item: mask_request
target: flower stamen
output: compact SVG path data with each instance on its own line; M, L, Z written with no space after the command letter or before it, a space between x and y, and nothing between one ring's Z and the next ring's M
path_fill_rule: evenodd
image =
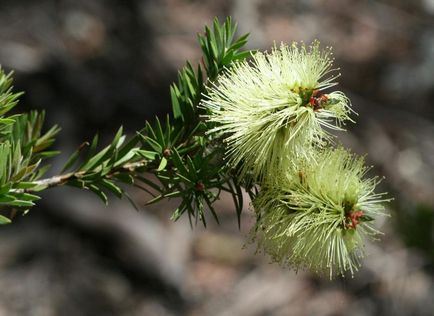
M360 222L361 217L365 216L364 215L364 212L361 210L355 210L357 211L353 211L346 214L346 221L345 228L348 229L356 229L356 227Z
M327 95L325 94L320 94L319 90L313 90L311 97L309 98L309 102L308 102L315 112L316 112L323 108L323 106L329 99Z

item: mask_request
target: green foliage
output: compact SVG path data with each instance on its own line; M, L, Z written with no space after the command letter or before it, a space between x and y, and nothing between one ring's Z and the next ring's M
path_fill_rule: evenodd
M223 70L230 67L233 62L241 60L250 55L250 51L241 50L247 39L247 35L235 38L236 26L229 17L223 24L215 19L211 28L205 27L204 34L198 34L198 40L203 53L203 65L193 66L188 62L178 75L178 82L170 87L173 114L161 122L157 117L154 124L146 122L145 127L128 141L121 127L109 145L99 150L99 136L97 134L90 143L85 142L71 155L63 167L61 175L45 179L40 179L49 168L43 161L56 155L58 152L49 150L59 129L56 125L43 134L42 130L45 114L34 112L7 117L3 116L17 104L20 93L13 93L11 74L0 73L0 133L1 137L0 160L0 203L4 208L4 214L14 206L24 211L31 207L38 198L34 193L54 186L67 185L91 191L107 204L109 192L120 198L128 195L124 185L133 185L146 191L153 195L152 203L165 198L180 198L180 206L173 212L172 219L177 220L186 212L191 222L199 220L206 224L205 210L208 209L218 223L218 216L212 205L222 191L231 192L235 203L238 222L243 207L241 189L230 174L222 158L222 147L216 145L216 141L205 134L208 128L202 117L205 112L199 105L209 86ZM8 217L0 216L0 223L6 223L10 221ZM155 177L157 182L150 181Z
M242 60L251 55L251 51L239 51L247 42L248 34L246 34L237 39L234 39L236 31L236 24L232 23L231 17L228 17L222 26L216 18L214 21L212 30L206 26L204 35L199 34L198 38L203 54L204 65L207 75L210 80L214 80L224 67L228 67L235 61Z
M0 68L0 111L1 115L0 122L0 201L1 209L5 209L13 214L18 210L25 211L34 205L34 201L39 200L38 196L25 192L28 190L37 191L43 188L36 181L42 177L47 170L47 165L43 164L44 160L54 156L59 152L48 150L54 141L54 138L60 130L56 125L46 132L42 134L42 128L45 116L44 112L39 113L34 111L26 114L21 114L6 116L7 112L16 106L19 97L22 93L13 93L11 73L7 74ZM10 222L8 218L1 215L0 222L2 224Z
M10 125L14 123L14 116L8 117L4 117L4 115L17 105L19 96L23 93L15 93L11 90L13 89L12 84L13 80L12 77L12 73L6 74L0 66L0 135L4 135L8 133Z
M172 215L172 219L177 220L182 214L187 213L189 218L194 217L201 220L206 225L204 211L207 207L218 223L218 217L212 205L214 201L218 199L221 191L226 191L232 194L239 224L242 207L242 196L240 186L236 185L223 159L222 146L218 146L217 141L206 134L208 127L202 118L206 111L198 105L207 93L207 89L222 71L231 67L233 63L242 60L251 55L251 51L241 50L247 41L248 34L235 39L236 25L229 17L222 25L216 18L212 28L206 27L204 34L199 34L198 39L203 55L203 66L198 65L196 71L189 62L178 74L178 83L172 85L170 89L174 121L172 125L168 117L164 126L157 117L154 127L147 123L143 134L140 135L143 149L140 153L145 158L156 157L152 160L154 167L154 173L161 184L151 184L158 194L151 202L155 202L165 198L181 197L181 203ZM142 177L138 179L149 185L149 180ZM203 190L197 189L204 186Z
M63 183L75 187L92 191L106 204L108 203L107 193L110 192L120 199L127 194L120 184L123 183L130 185L134 183L132 172L139 169L143 164L138 154L139 148L136 147L138 139L134 137L126 143L126 137L123 133L123 128L121 127L116 134L110 144L97 152L98 140L97 134L90 144L86 143L81 146L76 152L72 154L63 168L63 171L73 169L72 173L66 174L63 179ZM82 158L81 163L74 169L73 166L77 164L80 157ZM84 156L79 155L86 152Z
M239 38L235 38L237 26L232 21L229 16L224 23L221 25L217 18L214 20L212 29L206 26L203 34L198 34L198 39L203 55L203 67L198 64L196 72L192 66L188 61L184 68L178 72L178 84L172 84L170 91L174 118L190 126L197 124L200 118L198 114L205 114L200 112L198 106L200 101L205 93L206 82L204 82L204 72L209 81L213 82L225 67L230 67L235 61L242 60L251 55L251 51L239 50L247 43L248 33Z

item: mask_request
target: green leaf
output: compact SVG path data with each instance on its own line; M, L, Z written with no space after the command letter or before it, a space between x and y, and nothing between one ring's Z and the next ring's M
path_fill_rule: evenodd
M226 181L229 187L229 190L228 190L231 194L234 204L236 211L238 226L239 230L241 227L241 216L243 208L243 196L241 188L235 181L234 179ZM222 189L226 190L223 186Z
M33 159L46 159L51 158L60 154L62 152L58 151L46 151L33 155Z
M156 134L157 138L156 140L160 145L163 148L167 147L165 140L164 134L162 128L160 121L158 117L156 117Z
M212 203L207 195L204 195L205 200L209 209L210 209L211 213L212 214L214 218L218 225L219 224L220 224L219 220L214 208L213 209Z
M170 88L170 93L172 105L172 109L173 115L175 119L176 120L180 119L184 120L182 113L182 112L179 101L178 102L178 97L176 93L176 86L174 85L173 84Z
M30 181L34 181L41 178L46 172L50 169L51 165L45 165L43 166L38 168L35 172L31 174L29 179Z
M39 160L36 164L24 167L18 171L16 173L11 179L13 181L19 181L23 179L27 176L32 173L36 170L40 163L40 161Z
M8 193L10 190L12 186L12 184L10 183L6 184L5 184L0 187L0 196L1 196ZM0 165L1 167L1 163Z
M96 150L98 143L99 139L99 135L97 134L93 137L89 150L89 154L88 158L89 158L95 154Z
M53 144L54 140L54 136L58 134L59 133L61 129L56 125L55 125L47 132L42 136L39 138L37 138L37 135L35 135L37 139L36 138L35 144L33 150L35 153L43 150L49 147ZM44 114L41 118L40 126L42 124ZM39 134L39 131L37 131L37 134ZM39 130L42 126L38 128Z
M177 173L175 174L185 182L190 185L194 185L195 183L196 182L186 177L179 173Z
M96 194L103 202L106 206L108 203L108 199L106 194L99 188L95 185L92 184L88 185L89 190L90 190Z
M26 201L35 201L40 199L40 197L36 195L28 193L14 193L14 197L19 200Z
M113 167L117 167L122 165L128 162L137 155L138 148L133 148L135 149L132 149L127 153L120 158L114 163Z
M244 46L247 42L247 38L249 37L249 33L248 33L246 34L245 34L239 38L238 38L236 42L229 47L229 50L234 50L234 51L239 49Z
M163 196L166 198L170 198L183 196L184 194L184 192L182 191L174 191L169 193L168 193Z
M11 223L11 220L8 218L2 215L0 215L0 225L9 224Z
M131 174L125 173L118 173L120 174L115 174L114 177L118 180L122 182L131 185L135 183L134 178Z
M147 136L145 136L145 138L146 142L150 145L152 149L159 153L161 153L163 152L163 148L158 142L151 138Z
M32 186L32 191L35 192L39 192L44 190L48 188L48 185L46 184L39 184L41 185L37 185L33 187Z
M11 202L15 200L15 197L12 195L2 195L4 196L0 196L0 204L9 204L7 203Z
M234 51L235 50L229 50L225 55L223 59L222 58L222 63L223 65L227 65L231 62L233 61Z
M158 153L156 152L144 150L137 150L137 154L138 154L144 158L152 161L156 159L158 157Z
M148 121L146 121L145 126L145 132L147 132L148 136L153 139L157 139L156 133L155 132L151 125L150 125ZM144 139L147 136L143 136Z
M123 190L113 183L113 182L106 179L102 179L101 181L101 185L102 185L113 193L119 198L122 198L123 194Z
M233 58L234 62L236 60L242 60L246 58L251 56L251 52L249 51L243 51L245 52L241 52L234 55Z
M146 202L146 206L147 205L153 204L163 199L164 198L166 197L163 195L158 195L158 196Z
M172 156L172 160L175 166L178 170L180 174L187 176L188 175L188 171L183 162L177 150L175 149L174 148Z
M74 179L72 180L71 180L66 183L67 185L75 187L80 189L84 189L86 188L86 184L85 181L78 179Z
M132 151L136 152L139 148L136 147L137 144L139 139L139 135L137 134L135 134L130 140L119 149L119 157L123 157Z
M118 148L123 142L125 138L123 135L123 127L121 126L118 130L112 142L112 146Z
M177 221L182 215L185 212L186 208L186 201L184 200L182 200L181 204L179 206L173 213L170 219L174 221Z
M33 182L29 182L21 181L22 182L18 182L14 187L17 189L29 189L34 187L37 185Z
M69 157L67 161L64 165L61 171L61 173L65 172L67 170L71 167L73 166L80 156L80 154L84 148L85 146L89 146L89 144L88 142L84 142L84 143L80 145L78 149Z
M9 206L24 207L30 207L34 206L34 203L30 201L20 200L15 200L10 202L4 203L0 203L0 204L4 204Z
M112 146L107 146L107 147L100 151L99 153L94 156L79 169L84 171L88 170L92 170L95 166L98 166L100 162L104 160L108 155L106 154L110 154L110 150L112 150Z
M236 212L237 216L238 228L241 229L241 216L243 208L243 202L244 200L241 188L239 185L235 184L234 185L234 186L236 190L236 194L235 198L239 199L238 200L238 202L236 205Z
M161 160L159 165L157 169L158 172L164 170L164 169L167 165L167 160L164 156Z
M188 175L189 179L194 179L196 180L198 173L198 171L189 155L188 157L187 155L186 159L188 167Z
M15 120L10 118L1 118L0 120L0 124L5 125L10 125L16 122L15 121Z

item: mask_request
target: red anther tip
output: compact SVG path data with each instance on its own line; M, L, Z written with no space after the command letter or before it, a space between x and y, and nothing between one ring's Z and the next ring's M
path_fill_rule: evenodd
M201 192L205 190L205 185L202 183L204 182L198 181L195 186L195 190L197 191L201 191Z
M364 214L362 210L356 210L358 211L354 211L347 214L347 218L352 222L347 224L346 223L346 228L350 228L355 229L356 227L359 223L359 218L363 216Z

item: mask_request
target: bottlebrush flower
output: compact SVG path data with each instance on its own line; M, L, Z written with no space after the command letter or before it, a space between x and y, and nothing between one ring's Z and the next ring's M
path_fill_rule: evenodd
M209 133L220 133L227 144L227 153L229 164L238 168L241 176L251 173L254 179L279 173L280 166L286 166L294 157L308 154L312 144L320 145L328 135L322 128L340 129L341 124L349 120L350 102L342 92L337 91L324 94L324 90L336 85L335 79L340 75L332 67L331 49L320 50L319 42L315 41L308 47L294 43L290 46L283 44L272 49L270 53L255 53L250 61L244 61L236 64L218 77L217 83L209 89L208 97L201 104L209 110L208 121L216 124Z
M343 274L348 270L353 274L358 268L364 253L364 237L375 237L379 232L371 225L371 221L379 215L384 215L384 207L382 203L389 200L383 198L384 193L375 194L374 190L378 182L377 178L364 178L368 168L364 166L364 159L353 155L341 148L327 149L315 154L314 160L309 159L295 165L279 178L275 178L262 185L259 195L254 199L253 204L257 214L257 223L251 234L258 245L258 249L270 254L274 261L297 268L305 268L320 274L327 272L332 279L336 274Z

